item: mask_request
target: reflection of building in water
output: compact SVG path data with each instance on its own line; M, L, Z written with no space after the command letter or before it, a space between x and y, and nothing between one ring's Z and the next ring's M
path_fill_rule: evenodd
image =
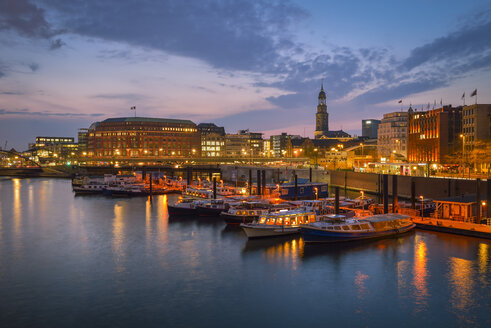
M360 272L361 271L357 271L354 282L357 289L357 297L360 299L362 299L365 294L367 293L367 289L364 283L365 280L369 278L369 276Z
M427 306L426 299L428 297L427 282L428 273L427 268L427 248L426 244L423 239L416 235L415 240L414 262L413 275L413 284L415 288L415 297L418 305L422 305L425 307ZM417 313L418 312L424 309L416 309Z
M451 302L453 308L463 311L462 316L474 305L472 294L473 289L472 270L472 261L453 257L450 260L449 280L452 287Z
M402 260L397 263L398 287L398 294L401 296L406 289L407 286L406 275L409 266L409 262L405 260Z
M123 207L120 205L115 205L114 208L113 231L113 239L112 246L116 264L117 264L117 271L121 273L124 269L120 262L124 259L125 255L123 247L124 245L124 228L123 211Z

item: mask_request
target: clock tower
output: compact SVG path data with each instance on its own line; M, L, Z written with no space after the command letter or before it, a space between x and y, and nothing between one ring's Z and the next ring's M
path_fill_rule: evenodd
M318 98L318 103L316 117L316 128L314 134L316 139L318 139L325 135L327 135L329 130L328 123L328 117L326 101L326 94L323 88L323 84L322 82Z

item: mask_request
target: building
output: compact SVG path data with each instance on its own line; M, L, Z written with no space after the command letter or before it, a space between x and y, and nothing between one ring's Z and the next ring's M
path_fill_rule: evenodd
M273 154L271 148L271 140L269 139L264 139L263 142L263 153L264 157L273 157Z
M326 98L326 94L323 89L323 83L320 90L318 97L318 103L316 117L316 128L314 134L316 140L328 134L329 128L329 121L327 109Z
M491 168L491 104L473 104L475 105L464 106L462 112L462 141L464 146L463 151L463 156L466 162L470 163L476 171L485 172L489 173Z
M147 162L178 158L199 157L201 148L200 134L195 123L188 120L184 120L160 118L130 117L123 117L119 118L110 118L100 122L93 123L89 128L87 160L103 162L117 161L122 162L134 161Z
M224 127L219 127L212 123L201 123L197 126L201 136L201 157L223 157L226 155L225 148L225 131Z
M270 152L272 153L272 157L285 157L286 155L285 156L287 149L287 143L289 139L289 138L288 134L283 132L279 135L274 135L270 136L270 145L271 147Z
M412 108L410 108L408 112L403 111L388 113L383 115L383 118L378 126L377 140L378 148L378 157L381 158L401 157L401 159L407 159L408 122L408 113L413 113Z
M362 137L364 137L370 139L377 139L377 133L379 125L381 122L380 120L372 119L364 119L366 120L362 120Z
M59 164L63 163L63 164L75 162L78 150L78 144L75 142L73 137L49 137L41 136L35 138L35 143L30 145L30 151L33 157L42 164L49 163Z
M410 162L441 163L448 163L455 162L455 159L450 159L451 155L457 153L462 145L459 137L462 130L462 107L451 107L450 105L439 108L422 112L409 112L408 117L408 159Z
M225 153L226 157L241 158L239 157L250 158L251 156L248 148L249 142L248 144L249 136L247 135L238 133L236 134L225 134Z
M78 136L77 140L78 144L78 150L80 155L83 155L81 156L87 155L88 147L88 141L89 129L83 128L79 129L78 130Z

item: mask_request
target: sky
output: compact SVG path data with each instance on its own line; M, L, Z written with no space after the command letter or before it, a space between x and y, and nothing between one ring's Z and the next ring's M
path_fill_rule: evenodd
M330 130L342 129L352 134L361 134L361 119L381 119L384 113L406 109L411 105L419 110L435 103L461 105L464 91L467 104L475 102L468 96L477 88L479 103L491 103L491 1L475 0L458 1L426 0L401 1L257 0L96 0L0 0L0 146L22 150L37 136L76 136L78 129L109 117L134 116L131 106L136 106L137 116L188 119L196 123L211 122L224 127L229 134L245 128L268 135L284 132L312 137L315 126L315 115L321 80L327 95Z

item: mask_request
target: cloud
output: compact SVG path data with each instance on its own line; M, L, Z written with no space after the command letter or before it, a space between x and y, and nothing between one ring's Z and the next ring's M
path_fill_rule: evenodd
M0 92L0 95L24 95L24 93L20 92L6 91L2 91L4 92Z
M46 4L58 13L58 19L65 29L73 33L162 50L171 54L200 59L217 68L239 70L262 71L271 66L281 65L283 60L281 52L292 48L295 44L290 41L289 29L295 22L308 16L305 11L289 1L246 0L226 1L211 0L165 1L147 1L144 5L138 0L121 1L117 0L103 0L95 2L88 2L84 0L46 0ZM113 13L117 7L117 14Z
M26 0L2 0L0 3L0 30L15 30L20 34L29 37L34 37L49 38L57 33L51 27L45 18L45 13L44 9L40 8Z
M50 41L50 50L55 50L60 48L65 45L67 44L61 40L62 39L58 39L60 38L53 40Z
M83 113L62 113L43 111L31 111L28 109L12 110L0 109L0 115L15 115L36 116L45 117L49 116L62 117L99 117L104 115L106 114L98 113L87 114Z
M143 95L131 93L109 93L107 94L98 94L90 96L90 98L101 99L108 99L112 100L117 99L133 101L141 100L148 97Z
M31 69L32 72L36 72L39 68L39 64L35 63L32 63L27 66Z

